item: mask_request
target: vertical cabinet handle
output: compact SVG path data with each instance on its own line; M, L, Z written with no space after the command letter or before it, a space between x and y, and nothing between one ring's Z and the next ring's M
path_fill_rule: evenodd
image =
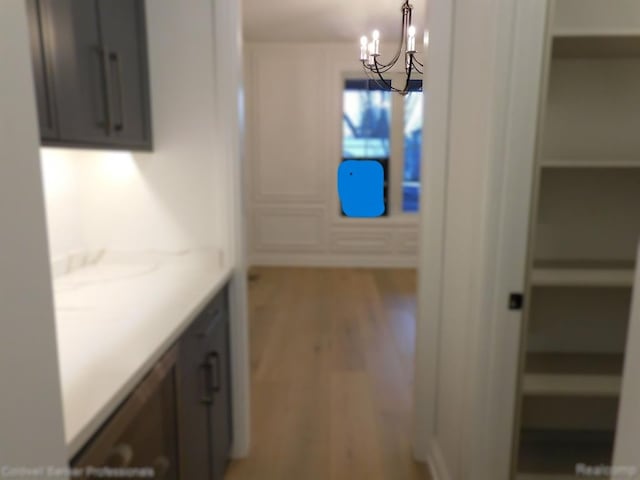
M204 393L201 397L201 403L206 404L212 404L214 400L214 394L220 391L221 387L220 382L220 367L219 356L217 352L210 352L207 356L203 365L202 364L204 375Z
M154 472L154 478L160 480L165 478L170 468L171 464L169 460L166 456L162 455L154 460L152 465Z
M105 118L104 123L100 122L100 125L104 127L106 134L110 135L113 127L112 123L111 100L111 85L109 71L109 53L108 48L104 47L102 48L98 47L97 51L100 57L102 65L102 76L103 84L100 89L103 93L103 102L105 113Z
M200 402L205 405L209 405L213 403L213 398L211 395L211 391L210 382L211 376L210 367L209 363L205 361L200 367L202 374L202 380L201 384L202 392L200 396Z
M119 111L119 121L112 126L115 131L122 131L124 128L124 103L123 80L121 60L119 55L116 51L109 52L109 62L111 66L115 65L117 82L118 101Z
M219 392L221 387L220 384L220 365L219 356L217 352L211 352L207 357L207 362L209 366L209 370L211 377L211 392L215 393Z

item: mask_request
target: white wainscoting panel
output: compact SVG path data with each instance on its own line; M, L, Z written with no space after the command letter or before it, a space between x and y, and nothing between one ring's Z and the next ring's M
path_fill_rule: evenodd
M387 254L392 253L392 237L391 232L376 232L355 230L353 231L333 231L331 234L330 251L337 253L367 254L378 253L383 253Z
M395 249L396 253L417 256L419 237L417 230L413 230L409 231L400 231L395 233Z
M324 250L326 244L325 235L325 209L321 207L259 207L254 209L253 216L252 243L256 251L265 252L318 252Z
M324 202L323 162L327 161L326 123L323 108L325 87L318 75L318 64L324 55L322 50L310 56L301 48L288 47L283 50L267 48L253 56L250 102L252 119L251 126L253 138L250 146L252 191L254 200L262 202L281 202L314 203Z

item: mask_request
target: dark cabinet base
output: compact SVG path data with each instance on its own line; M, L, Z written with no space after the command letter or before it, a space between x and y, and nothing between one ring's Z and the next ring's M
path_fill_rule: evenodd
M125 475L125 478L139 476L143 473L153 474L150 478L169 480L179 480L178 448L177 435L178 431L176 393L176 371L177 349L174 348L164 356L95 437L72 462L72 468L78 468L82 479L108 478L105 472L121 469L136 469L140 474Z
M81 479L109 478L102 469L144 468L123 478L142 478L141 473L152 473L151 478L158 480L222 480L227 465L231 440L230 350L227 293L226 287L199 315L177 343L156 365L93 438L71 462L72 468L77 468Z
M179 367L181 387L180 415L181 435L181 453L183 478L191 480L222 480L227 465L231 438L231 414L228 303L226 289L210 303L183 336L180 342L180 352Z

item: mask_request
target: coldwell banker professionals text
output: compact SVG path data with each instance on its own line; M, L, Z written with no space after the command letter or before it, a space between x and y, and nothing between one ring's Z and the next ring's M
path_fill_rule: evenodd
M24 467L0 466L0 480L19 479L30 479L45 478L49 479L64 478L80 478L78 477L101 479L118 478L155 478L155 469L150 467L132 468L123 468L97 467L89 466L78 468L48 466L28 467Z

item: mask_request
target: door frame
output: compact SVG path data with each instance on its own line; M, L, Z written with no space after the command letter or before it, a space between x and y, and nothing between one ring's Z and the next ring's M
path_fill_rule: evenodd
M496 14L494 37L486 45L488 68L492 68L493 98L485 117L492 125L489 151L478 153L485 156L487 167L483 181L482 212L476 226L478 242L473 254L474 264L470 265L471 285L471 306L467 321L471 332L464 380L467 386L463 412L465 429L463 442L457 455L465 479L507 480L510 475L523 312L507 310L508 292L524 292L533 170L543 66L543 49L549 0L482 0L483 6ZM416 460L429 462L434 480L450 480L449 467L437 439L438 348L442 305L445 241L448 158L450 140L451 97L461 93L452 90L454 44L458 37L475 33L456 30L456 17L472 6L464 0L430 0L427 20L431 41L428 59L429 71L426 80L429 91L429 105L425 117L423 161L423 195L421 201L418 314L416 341L414 453Z
M216 136L217 149L214 153L224 159L227 190L223 193L229 204L225 211L225 220L228 227L225 244L231 258L227 259L233 266L233 274L229 287L230 317L230 359L232 367L231 384L232 435L231 458L244 458L250 453L250 381L249 336L246 231L244 221L243 175L244 163L244 96L243 73L243 39L241 2L226 0L211 0L213 20L214 75L216 82L216 131L211 134Z

